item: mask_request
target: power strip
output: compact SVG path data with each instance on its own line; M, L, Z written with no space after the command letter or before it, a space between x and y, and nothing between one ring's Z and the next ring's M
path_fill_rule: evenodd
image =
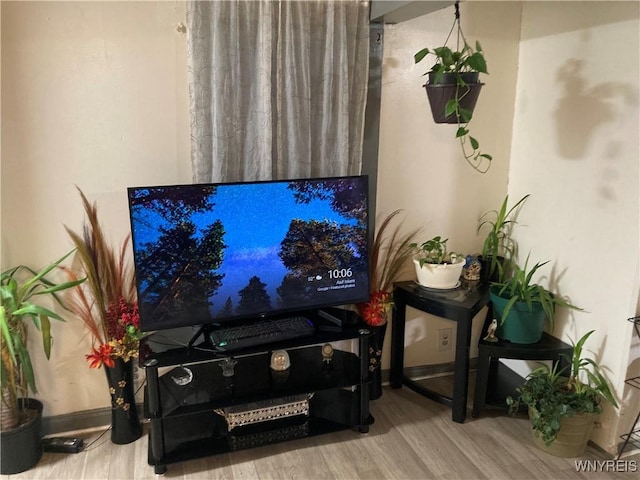
M84 444L83 439L71 437L49 437L42 439L43 448L45 452L64 453L78 453L83 450Z

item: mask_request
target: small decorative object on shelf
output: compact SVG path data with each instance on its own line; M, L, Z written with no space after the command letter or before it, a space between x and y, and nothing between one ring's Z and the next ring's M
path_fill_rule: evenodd
M334 351L332 345L328 343L324 345L323 344L322 350L323 364L329 365L331 362L333 355Z
M176 374L171 376L172 380L176 385L183 386L188 385L193 379L193 374L192 370L187 367L182 366L178 367L184 372L180 375Z
M214 410L216 413L224 417L227 423L228 429L230 431L237 427L263 422L271 421L287 417L292 417L300 415L309 417L309 400L314 394L304 394L276 399L249 403L244 405L228 407Z
M490 342L498 342L498 338L494 335L497 329L498 324L496 319L493 319L487 329L487 333L483 340Z
M219 363L222 370L223 377L232 377L236 374L234 368L237 362L233 357L227 357Z
M479 281L481 277L481 264L479 260L475 257L471 255L467 255L465 265L463 268L463 279L471 281Z
M290 359L288 353L284 350L277 350L272 353L271 357L270 368L274 371L278 372L282 372L288 370L291 364Z

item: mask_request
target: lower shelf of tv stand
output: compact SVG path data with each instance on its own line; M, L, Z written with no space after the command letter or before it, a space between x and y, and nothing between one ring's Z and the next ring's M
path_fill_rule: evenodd
M152 419L152 428L159 428L154 423L161 422L161 428L164 434L164 455L160 458L155 458L151 438L149 439L148 460L149 465L153 466L156 474L165 473L168 464L251 448L350 429L366 434L374 420L370 414L366 425L358 425L358 411L359 393L341 389L314 393L310 401L310 416L301 415L239 427L228 431L226 422L223 417L212 411L190 415Z

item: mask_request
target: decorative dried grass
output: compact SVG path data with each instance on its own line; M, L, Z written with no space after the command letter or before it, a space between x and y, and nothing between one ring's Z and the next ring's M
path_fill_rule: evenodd
M80 188L76 187L81 197L87 218L81 235L64 226L77 249L77 255L83 270L83 276L87 277L86 283L71 290L68 307L74 313L84 322L96 343L101 344L107 343L109 339L107 332L107 312L109 305L123 298L127 304L134 304L136 297L135 283L133 271L126 258L127 249L130 241L130 235L126 236L121 245L117 250L108 242L98 218L98 213L96 203L90 203ZM68 276L72 279L77 279L77 274L65 267Z
M413 252L409 246L421 229L414 229L404 233L401 232L401 222L392 227L392 223L403 210L398 209L386 216L375 234L370 260L370 266L371 292L382 291L390 293L393 289L393 283L399 280L404 267L411 258Z

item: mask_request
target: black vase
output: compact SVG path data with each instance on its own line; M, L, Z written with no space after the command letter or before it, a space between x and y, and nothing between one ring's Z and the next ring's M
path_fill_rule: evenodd
M133 365L131 361L126 362L121 359L116 359L114 367L107 367L105 364L105 369L111 397L112 414L111 425L111 441L115 444L128 444L140 438L142 434L142 430L136 407L133 380Z
M499 268L497 264L500 263L500 267L504 272L505 266L506 268L505 258L501 256L497 256L497 262L493 262L493 257L491 256L484 258L483 256L479 256L479 260L481 264L481 282L484 283L500 282L500 272Z
M369 344L369 377L370 381L369 386L369 396L370 400L374 400L380 398L382 394L381 364L383 346L387 325L386 323L382 325L374 327L369 327L372 331Z

